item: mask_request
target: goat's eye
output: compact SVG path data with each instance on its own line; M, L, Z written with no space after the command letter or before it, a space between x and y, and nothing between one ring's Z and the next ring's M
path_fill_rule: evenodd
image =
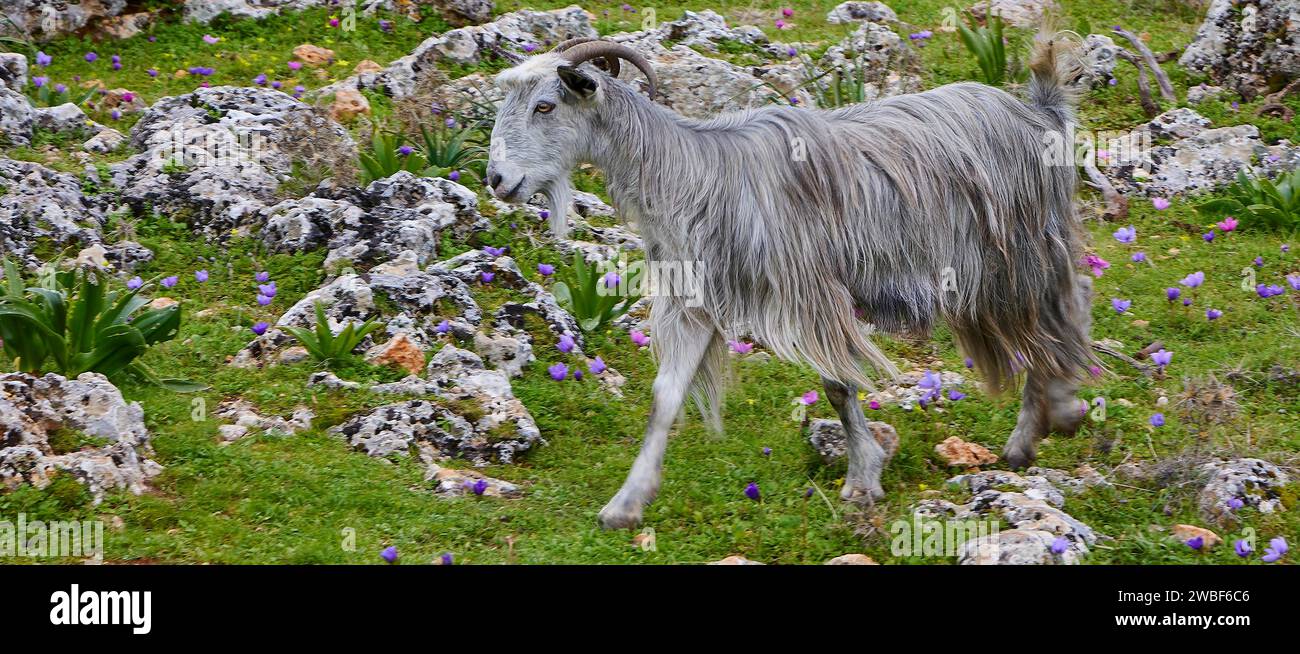
M539 102L535 108L535 112L544 114L549 113L553 110L555 105L551 103L547 102Z

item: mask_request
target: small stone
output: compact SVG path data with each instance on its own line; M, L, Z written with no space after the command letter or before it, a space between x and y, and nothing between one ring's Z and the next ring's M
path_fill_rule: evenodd
M84 151L102 154L107 154L117 149L126 141L126 137L120 132L111 128L103 128L95 136L83 143L82 148Z
M307 349L301 346L292 346L287 348L280 354L279 359L280 363L285 364L294 364L306 360L310 355Z
M156 310L165 309L180 304L177 300L166 296L162 296L153 299L148 305L149 309Z
M330 110L331 118L342 123L350 122L358 116L364 114L371 114L370 104L364 95L355 89L342 89L335 94L335 98Z
M824 565L880 565L867 555L852 553L839 556L826 561Z
M944 460L947 465L957 467L975 467L995 463L999 458L985 447L977 443L972 443L964 441L958 437L952 436L935 446L935 452Z
M377 73L382 71L383 67L373 60L365 59L358 63L354 69L354 73L358 74L373 73Z
M732 555L720 560L708 563L708 565L766 565L762 563L750 560L740 555Z
M1211 548L1222 542L1221 537L1211 530L1192 525L1182 524L1177 524L1173 526L1171 534L1176 539L1184 542L1199 537L1203 539L1203 548Z
M425 355L422 349L414 343L406 332L400 332L384 344L377 346L367 353L366 361L374 365L389 365L406 370L415 376L423 371L425 364Z
M332 50L307 43L294 47L293 53L294 57L308 66L316 67L326 65L334 60L335 54Z

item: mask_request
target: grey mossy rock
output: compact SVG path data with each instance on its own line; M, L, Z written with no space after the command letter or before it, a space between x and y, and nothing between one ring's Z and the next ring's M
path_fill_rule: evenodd
M487 369L478 355L447 344L432 357L427 367L427 381L408 377L408 384L424 386L419 391L436 396L440 401L417 399L384 406L355 415L330 431L346 437L352 446L373 456L404 455L421 443L427 443L442 453L463 457L480 467L493 462L510 463L520 453L543 441L535 423L523 404L513 396L507 376L501 371ZM476 408L469 411L462 402Z
M0 87L6 87L15 91L22 91L28 80L28 63L26 57L20 53L4 52L0 54Z
M1067 495L1076 494L1090 488L1108 486L1108 482L1089 467L1082 465L1075 475L1052 469L1032 468L1023 476L1010 471L993 470L955 476L947 482L972 494L964 505L940 499L925 499L913 506L913 514L921 519L948 520L997 520L1006 527L999 532L968 541L959 550L957 563L965 565L1076 564L1102 536L1061 509ZM1064 552L1057 554L1050 550L1058 537L1063 537L1068 544Z
M847 435L840 421L831 419L814 419L809 423L808 440L827 465L832 465L845 459L847 452ZM871 434L883 448L888 458L895 454L899 446L899 437L895 429L887 423L879 421L868 421L867 427Z
M103 501L106 492L123 489L138 495L148 490L148 480L162 471L161 466L151 459L152 451L142 409L138 403L125 401L119 391L103 376L96 373L84 373L74 380L52 373L37 377L23 373L0 374L0 487L11 491L25 485L44 488L56 474L69 474L86 486L96 505ZM105 443L101 445L85 445L77 451L56 454L48 440L59 431L76 432Z
M41 244L76 250L100 243L104 216L103 210L96 199L83 194L81 180L72 175L55 171L38 164L0 158L0 251L29 268L35 268L43 262L32 253Z
M826 21L831 24L841 24L862 22L896 23L898 18L895 12L886 4L876 1L851 1L839 4L827 14Z
M136 211L159 210L189 214L192 227L210 238L226 238L234 228L252 221L266 205L275 202L279 184L289 179L293 171L290 149L298 145L293 131L311 127L319 148L330 147L355 155L355 144L343 128L287 94L269 89L222 86L197 89L191 93L163 98L145 111L130 132L130 145L140 153L110 167L113 185L120 191L122 199Z
M17 91L0 85L0 143L8 143L12 145L22 146L30 144L35 123L35 111L25 95Z
M231 422L218 426L223 446L253 433L271 436L290 436L298 432L309 430L315 415L313 411L306 407L297 407L290 418L286 419L278 416L262 416L250 401L240 398L224 400L212 414L217 418Z
M1180 65L1238 93L1248 100L1281 87L1288 81L1300 77L1300 11L1293 0L1211 0L1205 18L1193 41L1184 51L1179 60Z
M1023 28L1037 28L1044 14L1060 9L1054 0L982 0L969 7L970 14L977 19L983 21L990 15L1000 16L1005 25Z
M76 33L103 19L118 16L128 7L128 0L81 0L77 2L52 2L48 0L5 0L3 14L14 22L0 20L0 36L30 37L38 41L44 41L60 36Z
M1251 508L1266 514L1287 510L1280 497L1280 489L1292 481L1292 475L1282 468L1270 462L1255 458L1238 458L1207 463L1200 465L1198 470L1208 478L1198 495L1198 505L1201 516L1209 522L1219 526L1227 526L1236 522L1236 512L1230 507L1229 502L1234 499L1241 500L1244 508Z
M1110 156L1100 163L1100 169L1121 193L1132 196L1162 197L1206 192L1233 183L1239 171L1270 175L1300 165L1300 148L1283 141L1275 145L1267 145L1260 137L1259 129L1250 123L1213 129L1209 120L1189 108L1178 108L1164 113L1110 144L1098 144L1098 149L1107 149Z

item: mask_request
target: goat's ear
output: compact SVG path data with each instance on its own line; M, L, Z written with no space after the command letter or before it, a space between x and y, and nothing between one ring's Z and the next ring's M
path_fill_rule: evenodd
M585 100L594 96L598 87L598 82L591 77L572 66L564 65L557 68L558 75L565 89L574 94L577 98Z

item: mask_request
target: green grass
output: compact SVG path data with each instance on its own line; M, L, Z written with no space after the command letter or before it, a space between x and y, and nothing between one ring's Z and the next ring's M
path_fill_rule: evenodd
M180 215L129 220L137 238L158 255L140 274L178 273L185 318L179 338L151 350L144 361L164 376L204 380L211 390L184 396L145 386L126 386L123 394L143 404L163 474L145 497L116 493L92 508L81 488L62 479L43 492L27 488L0 495L0 516L19 513L64 519L116 515L125 528L107 532L106 558L116 561L248 563L379 563L378 550L396 544L406 562L428 562L445 551L468 563L697 563L736 554L771 563L820 563L841 553L862 552L887 563L935 562L890 555L888 526L924 496L965 499L944 482L955 473L938 464L933 445L953 435L1000 450L1016 421L1017 398L990 399L970 386L967 399L924 412L885 408L871 416L897 426L903 445L884 475L886 501L865 512L836 501L845 465L824 467L791 417L791 399L820 386L807 368L779 362L738 361L726 406L726 437L709 435L691 411L670 442L661 494L644 519L656 532L657 552L632 547L629 532L602 532L595 514L619 486L637 450L648 409L655 364L616 330L593 335L587 347L628 378L624 400L611 397L593 381L555 383L545 373L551 362L583 363L554 351L554 338L535 328L538 359L513 385L548 441L511 464L483 471L525 487L521 499L435 497L416 459L371 459L324 432L356 412L393 400L362 392L325 392L305 387L311 364L247 370L224 365L250 338L249 324L273 319L323 281L323 252L266 256L252 239L234 238L221 247L193 240ZM1159 338L1176 356L1166 376L1149 380L1116 360L1082 395L1109 400L1109 416L1071 438L1052 437L1040 446L1040 464L1069 470L1084 462L1104 471L1124 461L1161 461L1193 451L1295 461L1300 450L1300 387L1266 379L1270 366L1300 366L1300 293L1264 301L1239 286L1242 271L1259 255L1258 283L1285 284L1284 274L1300 270L1300 236L1242 231L1207 242L1178 224L1205 225L1186 200L1163 212L1133 200L1138 245L1121 245L1109 234L1121 225L1088 223L1095 250L1113 265L1096 283L1093 337L1118 339L1130 353ZM417 25L396 17L391 35L362 20L353 34L327 28L328 11L316 10L254 22L223 22L205 27L163 22L146 38L108 44L65 39L42 47L55 56L52 79L95 78L139 92L149 102L194 88L194 79L172 79L171 71L196 65L215 66L212 84L244 84L260 72L314 88L346 75L364 57L386 64L444 26L432 17ZM1156 530L1181 522L1200 524L1191 487L1121 486L1068 498L1065 510L1108 536L1087 563L1233 563L1231 544L1200 555ZM1114 23L1150 36L1154 51L1173 50L1189 42L1199 19L1175 0L1147 3L1067 1L1063 27L1101 31ZM1243 411L1227 428L1198 439L1170 407L1164 428L1147 425L1158 397L1179 394L1183 378L1211 374L1233 380ZM977 67L954 33L939 32L945 0L890 2L904 23L898 33L934 29L935 37L921 49L926 87L975 78ZM221 447L212 413L223 398L249 399L264 414L288 415L302 404L318 413L312 431L290 437L255 436ZM564 256L535 244L542 228L514 215L486 212L494 227L471 243L445 242L440 253L447 257L479 244L510 246L523 271L534 278L537 262L564 264ZM1091 93L1080 110L1084 128L1127 129L1143 121L1131 70L1119 68L1120 84ZM821 20L836 1L793 2L792 30L771 29L776 9L765 10L760 25L773 39L824 48L848 32ZM938 358L949 371L964 369L950 335L941 327L931 341L881 340L888 355L903 363ZM1220 125L1254 122L1268 140L1300 137L1294 125L1253 117L1253 105L1213 102L1196 109ZM284 64L302 41L333 48L346 63L330 67L324 80L307 71L290 78ZM1300 511L1265 516L1246 510L1241 523L1263 536L1300 533ZM608 2L586 3L603 34L640 28L642 18ZM1191 308L1169 307L1162 290L1197 269L1208 275ZM48 139L5 156L41 160L43 145L59 169L82 170L65 158L70 144ZM712 8L730 17L752 5L732 2L688 2L658 7L659 21L673 20L685 9ZM268 269L280 287L272 307L256 307L253 274ZM507 291L476 287L475 294L488 310L513 297ZM393 373L356 365L344 372L351 379L391 380ZM1172 63L1165 65L1181 95L1193 80ZM601 193L600 175L581 175L579 187ZM1133 299L1129 315L1115 315L1110 298ZM753 57L746 48L724 47L719 58ZM741 491L756 481L765 499L751 502ZM810 407L811 417L835 417L827 402ZM556 0L525 4L543 10L570 4ZM107 69L112 53L123 55L123 71ZM194 283L192 270L209 269L209 283ZM1129 256L1145 250L1151 264L1131 264ZM206 406L206 420L194 420L196 397ZM1212 324L1203 315L1210 306L1225 313ZM95 65L80 59L91 48L102 56ZM223 39L213 47L199 40L207 32ZM143 73L151 65L164 72L155 81ZM1011 30L1014 44L1024 44L1027 32ZM526 5L502 2L499 13ZM822 491L805 501L809 485ZM355 533L354 552L343 545Z

